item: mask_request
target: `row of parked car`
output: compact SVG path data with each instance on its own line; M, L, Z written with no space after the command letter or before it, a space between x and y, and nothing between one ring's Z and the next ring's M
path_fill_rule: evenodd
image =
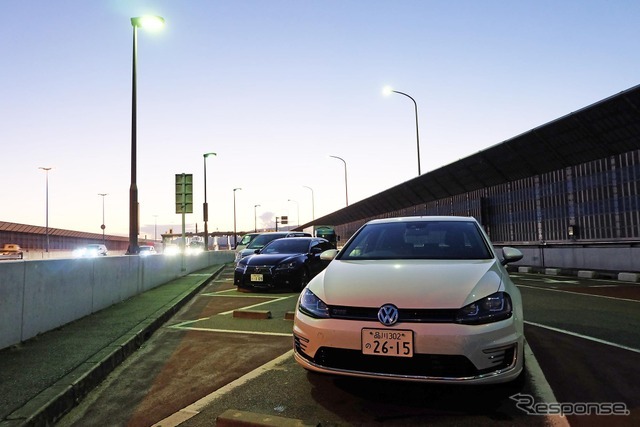
M507 247L497 253L480 224L472 217L406 217L373 220L361 227L338 252L323 238L262 234L246 240L247 247L238 251L234 280L239 289L269 290L286 287L301 291L296 308L293 327L295 360L308 371L360 377L457 384L482 384L508 382L523 378L524 366L523 308L520 292L509 277L505 265L519 260L524 256L516 249Z

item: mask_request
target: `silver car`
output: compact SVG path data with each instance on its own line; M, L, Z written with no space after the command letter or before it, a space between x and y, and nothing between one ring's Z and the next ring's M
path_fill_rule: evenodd
M370 221L357 231L339 252L330 249L320 256L332 260L326 269L310 281L299 297L294 320L294 355L297 362L308 370L349 376L446 383L500 383L516 379L523 371L523 312L520 292L510 279L504 264L522 259L522 253L515 248L503 248L501 260L493 249L487 236L473 217L406 217Z

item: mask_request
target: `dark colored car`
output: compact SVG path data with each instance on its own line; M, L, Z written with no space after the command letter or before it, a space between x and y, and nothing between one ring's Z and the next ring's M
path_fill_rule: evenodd
M242 258L236 266L234 277L234 284L240 289L262 290L281 289L291 289L297 291L301 290L305 287L309 280L325 268L329 262L320 259L320 254L326 250L332 249L332 245L325 239L309 237L296 237L294 238L282 238L271 241L255 254Z
M244 249L238 250L236 251L235 262L237 263L246 256L254 254L256 250L260 250L267 244L275 239L287 237L312 237L311 234L304 232L297 232L286 231L282 232L268 232L262 233L252 239Z

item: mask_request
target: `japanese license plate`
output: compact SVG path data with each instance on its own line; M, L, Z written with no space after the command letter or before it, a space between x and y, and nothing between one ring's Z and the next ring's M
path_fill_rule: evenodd
M263 280L263 275L261 274L251 274L250 276L250 280L253 282L262 282Z
M371 329L362 329L362 354L381 356L413 357L413 331L409 330L372 329Z

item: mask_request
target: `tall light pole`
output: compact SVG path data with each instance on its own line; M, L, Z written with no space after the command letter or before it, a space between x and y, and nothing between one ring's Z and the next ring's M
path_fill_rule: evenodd
M299 216L299 204L296 200L288 199L289 202L293 202L296 203L297 207L297 223L296 228L300 225Z
M46 174L46 193L45 208L46 214L45 212L46 222L46 247L45 249L48 254L50 246L49 243L49 225L48 227L49 220L48 222L49 212L48 204L49 196L49 190L48 179L49 171L53 168L49 167L39 167L39 169L44 170Z
M243 190L240 188L234 188L233 191L233 198L234 204L233 202L234 210L234 244L233 242L234 247L234 249L237 243L236 224L236 191L239 190Z
M207 157L212 156L216 156L216 153L211 152L203 154L204 162L204 194L203 213L204 227L205 245L204 250L208 252L208 243L209 239L208 232L208 214L207 191L207 184L206 165L206 161Z
M105 222L105 197L108 193L98 193L99 196L102 196L102 222L101 226L103 237L103 244L105 244L106 246L105 231L106 227Z
M315 220L315 209L314 192L312 188L308 186L302 186L305 188L309 189L311 192L312 210L312 221Z
M257 232L257 207L258 207L262 206L258 204L256 205L254 205L254 232Z
M137 254L139 250L138 247L138 229L139 231L138 204L137 171L136 172L137 158L137 27L156 29L164 25L164 18L157 16L143 16L131 18L131 22L133 29L133 50L132 73L132 115L131 138L131 173L130 196L129 223L129 247L126 254Z
M417 147L418 175L421 175L420 158L420 146L419 142L418 119L418 110L417 103L414 98L407 94L406 93L394 90L390 87L385 87L382 92L386 95L393 93L401 94L407 97L413 101L415 110L416 133Z
M153 215L154 217L154 242L158 241L157 240L157 219L158 215Z
M347 175L347 165L345 160L340 157L332 155L328 156L334 158L338 159L344 163L344 172L345 186L345 190L346 206L348 206L348 194Z

